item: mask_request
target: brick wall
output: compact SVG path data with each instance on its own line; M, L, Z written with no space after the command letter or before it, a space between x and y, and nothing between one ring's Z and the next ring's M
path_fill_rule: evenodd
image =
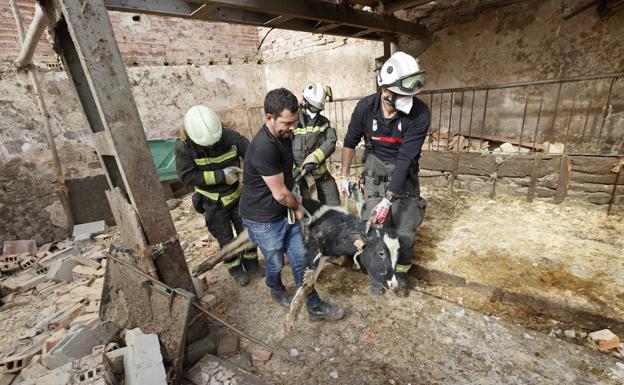
M236 64L258 61L255 56L259 40L257 27L205 22L147 15L115 12L109 12L110 17L122 56L127 66L189 65ZM0 0L0 66L7 67L18 54L19 44L14 18L8 0ZM56 61L53 51L44 34L34 58L37 63L52 63ZM34 1L20 0L19 3L26 30L34 12Z
M285 30L273 29L266 38L262 46L262 50L263 60L270 62L298 58L313 53L337 48L362 42L362 39L353 39L337 36L310 33ZM259 41L267 34L270 28L258 28Z

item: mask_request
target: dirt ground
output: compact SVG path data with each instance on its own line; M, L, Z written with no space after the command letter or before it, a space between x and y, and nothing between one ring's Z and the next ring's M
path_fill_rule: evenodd
M349 310L346 318L333 324L308 322L306 314L301 316L293 336L285 336L281 324L287 312L270 300L268 290L261 280L255 280L245 287L235 286L222 265L207 274L212 283L208 291L219 299L219 311L235 324L251 334L288 352L295 349L305 365L297 365L275 356L266 364L256 364L256 371L269 381L278 384L317 384L326 382L340 384L555 384L563 383L590 384L622 383L624 364L611 356L597 352L581 338L567 340L558 334L547 335L548 330L565 327L549 317L536 319L529 313L518 319L518 313L500 304L478 300L470 290L413 280L409 299L400 299L389 293L379 297L370 295L366 276L347 268L329 264L321 275L317 287L323 298L345 305ZM424 190L430 202L426 221L420 229L415 261L420 264L435 264L433 268L532 294L546 292L554 298L577 301L616 313L621 299L622 271L622 219L582 208L557 206L542 202L530 204L500 197L495 201L466 192L449 194L441 190ZM216 244L206 232L202 217L191 210L188 196L173 213L190 267L216 252ZM283 275L289 287L293 288L291 275L287 267ZM608 274L599 281L588 285L602 270ZM243 343L243 349L257 349L250 343Z
M611 319L624 320L624 216L618 214L607 217L604 211L582 207L557 205L541 201L530 203L507 197L499 197L495 200L463 191L453 194L441 190L429 191L429 206L426 220L418 230L418 240L415 246L414 263L424 270L440 272L464 280L466 285L500 289L513 294L527 302L546 301L558 307L565 307Z

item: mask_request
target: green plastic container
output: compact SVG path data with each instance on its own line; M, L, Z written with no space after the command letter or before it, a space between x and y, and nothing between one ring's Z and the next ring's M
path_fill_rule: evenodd
M148 141L152 155L153 160L156 167L158 176L160 181L177 180L175 160L175 149L176 139L149 139Z

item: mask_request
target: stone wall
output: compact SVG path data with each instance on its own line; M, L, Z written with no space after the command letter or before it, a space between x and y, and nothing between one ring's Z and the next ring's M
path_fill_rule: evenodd
M39 243L58 239L68 234L68 229L64 228L66 221L61 206L52 190L56 178L43 129L42 121L27 74L4 69L0 74L0 189L0 243L7 239L36 238ZM255 63L242 65L129 68L128 74L140 115L148 138L177 137L186 109L195 104L203 103L213 107L219 114L225 126L233 128L249 136L249 124L247 118L247 106L261 104L266 91L263 68ZM90 139L90 131L78 100L65 72L50 70L39 74L40 81L50 114L52 128L66 180L87 190L89 182L101 186L103 172Z
M486 85L619 72L624 71L624 13L616 13L606 20L600 20L593 7L567 20L562 17L563 9L574 4L564 0L520 2L494 11L484 12L464 22L452 24L435 33L433 45L419 57L428 71L427 88L432 89ZM578 152L605 152L622 153L624 133L624 83L621 79L615 83L612 92L612 99L604 126L602 122L611 79L563 84L559 104L556 108L558 85L491 91L489 95L488 108L484 132L518 138L520 134L524 105L528 101L524 139L532 140L542 95L544 100L537 138L538 142L569 142L571 151L578 146ZM448 129L450 94L445 94L443 102L442 120L434 113L432 127ZM474 126L480 129L483 125L482 117L485 92L478 92L475 96ZM452 131L457 132L462 96L456 92L454 101ZM471 107L472 95L469 91L465 96L465 107ZM463 116L463 128L468 127L469 115ZM440 101L434 100L434 110L438 110Z

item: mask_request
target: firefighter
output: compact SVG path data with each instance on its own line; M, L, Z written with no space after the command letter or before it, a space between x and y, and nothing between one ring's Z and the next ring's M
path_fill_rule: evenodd
M398 283L395 293L402 298L408 296L408 274L411 264L416 229L422 222L425 213L426 201L421 197L418 178L420 153L430 124L430 112L427 105L414 96L425 86L425 73L417 59L403 52L396 52L383 65L377 76L379 91L359 101L353 113L344 141L342 153L342 174L341 191L345 196L349 196L349 182L350 169L356 147L363 136L365 141L363 184L365 202L361 217L379 225L389 220L388 225L395 229L399 237L399 253L398 262L395 269ZM373 293L381 295L384 291L384 287L373 287Z
M232 226L238 235L244 229L239 212L239 199L242 188L241 176L242 172L240 158L244 158L249 143L247 139L234 130L222 127L221 121L213 110L203 105L195 105L187 111L184 121L184 127L181 131L180 138L176 144L176 169L178 177L182 182L196 188L192 198L194 210L204 214L207 229L217 240L221 248L234 237ZM259 265L257 250L254 249L224 260L224 264L235 281L242 286L249 282L248 274L255 276L263 276L264 272Z
M295 163L294 171L299 174L303 170L312 174L315 183L319 201L324 204L336 206L340 205L340 199L338 190L335 180L328 169L325 161L335 151L336 141L336 131L327 118L320 113L324 110L324 105L327 98L331 102L332 96L331 87L324 87L319 83L314 83L309 85L303 90L301 107L297 127L293 132L292 146ZM306 198L310 196L308 186L305 179L301 179L299 183L302 196Z

